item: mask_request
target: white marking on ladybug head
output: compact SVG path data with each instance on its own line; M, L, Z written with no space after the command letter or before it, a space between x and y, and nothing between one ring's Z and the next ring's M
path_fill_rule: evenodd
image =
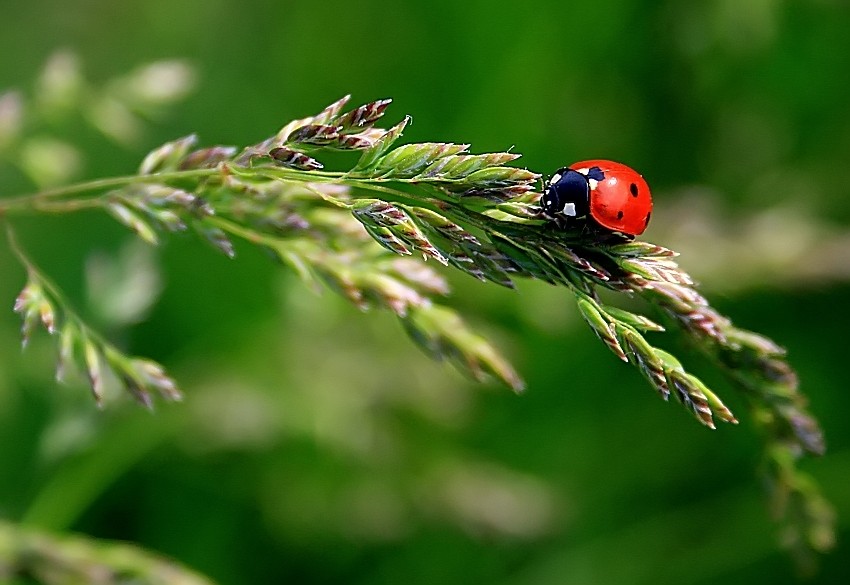
M566 203L561 213L566 216L575 217L576 215L576 210L575 203Z
M586 176L589 174L589 168L579 168L581 169L576 169L577 171L578 172Z
M598 185L598 181L595 179L590 178L588 181L589 186L590 190L594 190L596 189Z
M549 181L549 184L553 184L558 182L562 177L562 175L558 173L555 173L551 178Z

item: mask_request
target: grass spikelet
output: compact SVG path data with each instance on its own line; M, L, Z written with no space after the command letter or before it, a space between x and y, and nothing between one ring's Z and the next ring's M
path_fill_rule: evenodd
M410 116L405 116L403 120L378 137L369 148L364 150L360 159L352 170L354 172L365 172L376 166L383 156L401 136L404 130L411 120Z
M158 245L159 241L157 234L153 227L138 214L119 201L115 200L108 205L107 210L117 219L132 230L142 239L146 242L152 245Z
M197 136L193 134L171 142L166 143L150 152L143 160L139 168L139 175L150 175L179 169L181 165L191 150L197 144Z
M215 168L220 164L233 158L238 149L232 146L213 146L215 147L204 148L193 151L185 156L179 165L179 170L202 169Z
M343 110L350 100L351 96L350 95L346 95L329 105L313 118L310 120L314 123L319 124L326 124L339 117L341 111Z
M372 125L383 116L385 111L392 101L391 99L380 99L360 106L341 116L334 118L334 124L338 127L340 132L346 134L361 132Z
M453 155L467 150L470 145L463 144L441 143L422 143L418 144L410 144L398 147L382 157L376 166L376 174L384 178L408 178L415 177L427 167L442 157Z
M83 353L86 372L95 401L99 406L103 406L104 388L103 370L100 353L94 343L89 339L85 339L83 347L85 353Z
M446 265L448 261L438 248L434 246L426 236L417 226L406 212L395 206L379 200L360 200L353 205L352 212L357 219L363 223L388 230L396 240L405 244L404 249L410 248L421 251L427 256L433 258L442 264Z
M463 371L467 371L478 381L491 374L518 392L524 390L524 384L519 376L505 359L482 337L470 331L456 313L443 307L431 306L416 308L401 322L413 340L435 358L448 359L460 364Z
M308 171L321 169L323 166L319 161L301 152L285 147L277 147L270 150L268 154L275 162L285 167Z
M577 297L577 306L582 317L585 321L602 341L612 350L617 357L624 361L628 359L612 329L609 321L604 318L597 304L588 297L582 295Z

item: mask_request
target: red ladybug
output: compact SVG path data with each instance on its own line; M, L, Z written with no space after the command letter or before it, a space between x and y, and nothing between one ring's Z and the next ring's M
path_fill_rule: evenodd
M651 193L646 182L638 172L623 164L606 160L589 160L575 163L568 167L561 168L545 183L541 203L544 214L563 228L579 228L600 235L613 235L631 239L645 231L650 218L652 207Z

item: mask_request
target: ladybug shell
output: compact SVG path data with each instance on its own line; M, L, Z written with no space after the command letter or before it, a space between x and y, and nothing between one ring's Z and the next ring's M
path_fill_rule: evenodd
M605 228L631 236L637 236L644 232L648 224L652 208L651 194L647 183L639 173L623 164L607 160L588 160L575 163L569 167L587 176L590 188L590 214L593 220Z

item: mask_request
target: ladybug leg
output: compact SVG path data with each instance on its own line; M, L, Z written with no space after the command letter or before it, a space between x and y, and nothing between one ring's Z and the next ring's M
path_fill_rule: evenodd
M533 208L534 219L554 219L546 214L542 206L538 205ZM554 218L556 222L558 218Z
M629 242L634 240L635 236L616 231L606 231L602 232L596 236L599 241L606 244L612 244L612 245Z
M540 179L540 199L544 196L548 184L550 180L550 175L541 174ZM537 210L535 219L552 219L545 213L542 204L537 206Z

